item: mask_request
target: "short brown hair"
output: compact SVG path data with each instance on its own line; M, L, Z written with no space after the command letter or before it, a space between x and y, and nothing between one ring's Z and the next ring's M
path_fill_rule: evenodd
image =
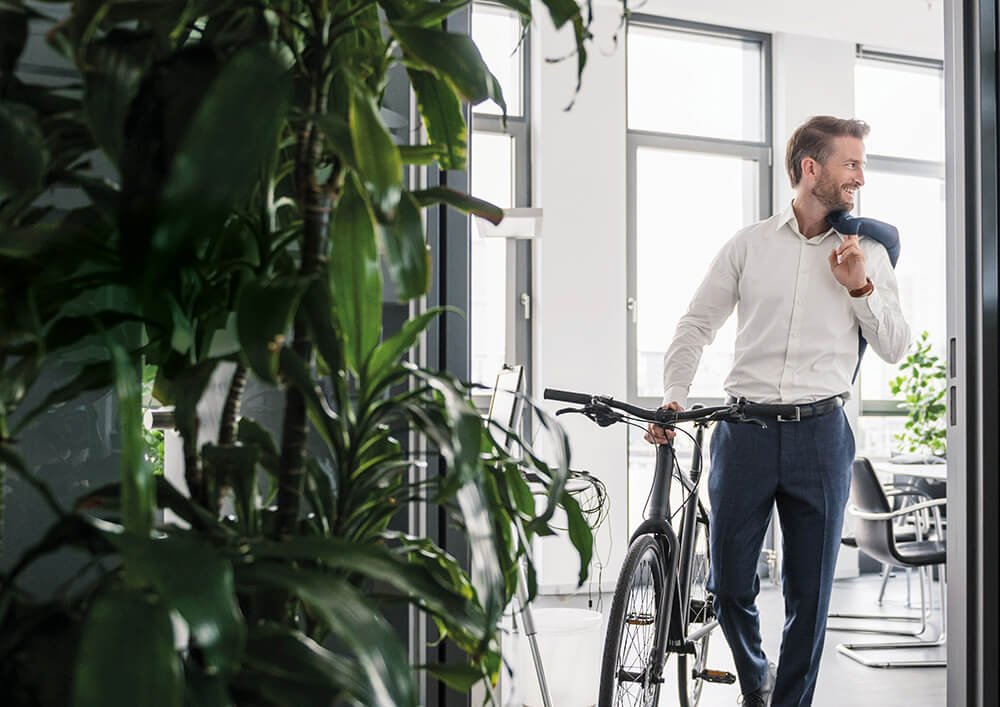
M864 139L871 129L865 121L854 119L845 119L828 116L814 116L797 128L788 141L786 152L786 169L793 188L797 186L802 177L802 160L808 157L814 159L822 164L829 156L832 145L832 138L846 136Z

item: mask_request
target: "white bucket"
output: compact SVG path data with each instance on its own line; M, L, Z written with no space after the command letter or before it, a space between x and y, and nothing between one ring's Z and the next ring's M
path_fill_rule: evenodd
M553 707L591 707L596 704L599 680L602 616L599 612L581 609L561 608L533 609L533 614L544 672ZM522 636L519 648L519 691L526 707L544 707L530 647L526 636Z

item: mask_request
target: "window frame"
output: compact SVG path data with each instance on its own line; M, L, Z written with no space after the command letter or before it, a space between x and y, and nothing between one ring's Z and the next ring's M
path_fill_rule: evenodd
M931 178L939 178L946 187L946 161L923 160L876 154L866 154L866 171L886 172L903 176ZM856 44L856 61L875 61L906 66L914 66L938 70L944 80L944 62L940 60L868 49L861 44ZM900 407L900 401L895 399L884 399L866 398L861 395L863 368L859 372L855 388L858 393L858 417L904 417L909 414L905 407ZM864 195L863 190L859 197L859 205L863 205Z
M524 383L526 392L532 391L533 380L532 361L533 349L532 314L534 295L532 285L533 241L529 239L507 239L506 248L505 364L524 365ZM471 150L471 134L476 132L510 136L513 146L513 207L530 207L532 203L530 117L532 108L531 93L531 29L526 27L520 45L521 67L521 114L504 118L500 115L476 112L474 105L471 111L470 142L470 170L475 157ZM517 16L516 12L504 5L484 0L474 0L470 7L473 17L477 7L484 7ZM477 406L484 408L488 407L490 391L473 390ZM522 303L522 296L527 296L527 308ZM491 385L493 381L479 381Z
M651 148L735 157L757 162L759 219L768 218L772 212L773 174L772 40L770 34L746 30L636 13L629 16L627 30L634 26L759 43L761 51L761 103L763 114L762 141L751 141L716 138L627 128L627 223L626 236L627 382L627 399L634 404L649 407L659 407L662 397L642 396L638 394L638 358L637 324L641 304L638 300L637 263L637 157L639 148ZM689 405L700 404L707 405L720 404L723 400L721 389L719 398L689 398Z

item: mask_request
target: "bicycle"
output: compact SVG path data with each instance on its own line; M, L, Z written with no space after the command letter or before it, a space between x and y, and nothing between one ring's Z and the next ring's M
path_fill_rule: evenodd
M559 410L556 414L581 413L603 428L617 423L637 425L650 422L672 429L681 422L695 422L695 452L690 470L686 475L677 463L673 442L656 447L656 463L646 518L632 534L611 605L602 663L598 707L656 707L668 655L676 652L679 700L681 707L696 707L705 682L732 684L737 678L731 673L706 668L709 639L718 625L708 584L711 566L709 544L709 516L698 496L702 467L701 445L704 431L710 423L719 421L752 423L766 428L764 421L752 415L790 416L796 413L795 406L753 404L743 399L718 407L695 407L687 411L642 408L601 396L546 388L544 398L583 406ZM676 477L687 494L680 508L671 514L670 503L671 482ZM680 515L677 531L671 523L678 511Z

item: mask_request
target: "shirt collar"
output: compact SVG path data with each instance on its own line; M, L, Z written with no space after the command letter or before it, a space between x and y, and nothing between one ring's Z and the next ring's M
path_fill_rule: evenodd
M781 213L778 220L777 227L779 230L787 224L792 233L798 237L808 242L817 244L823 241L832 233L837 235L842 242L843 237L831 227L824 233L810 239L806 239L800 232L793 208L793 201L790 201L787 206Z

